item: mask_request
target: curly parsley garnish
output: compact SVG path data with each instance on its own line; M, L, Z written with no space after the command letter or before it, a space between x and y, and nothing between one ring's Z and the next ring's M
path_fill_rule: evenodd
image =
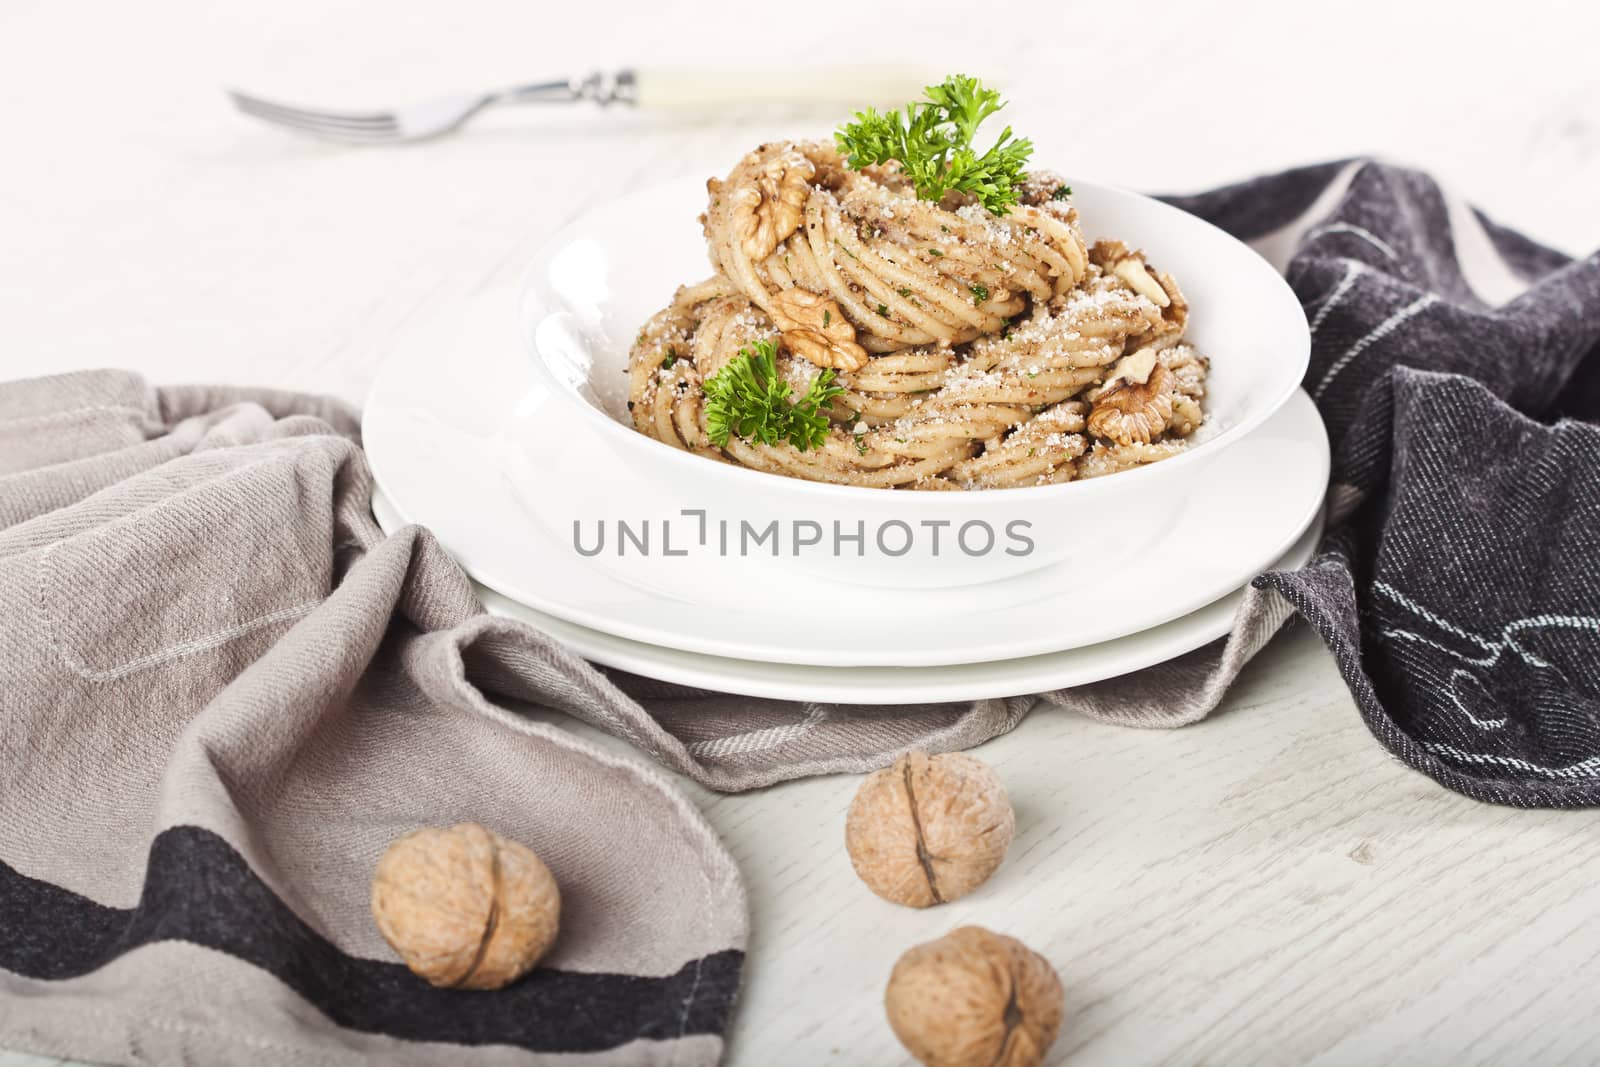
M829 421L823 410L845 390L832 384L836 372L826 368L812 380L804 397L792 402L790 384L778 375L775 362L776 344L768 339L741 348L738 355L704 382L707 429L712 442L723 448L732 436L771 446L785 441L802 452L821 445L829 433Z
M1004 216L1018 199L1017 186L1023 178L1023 167L1033 151L1030 139L1014 139L1008 125L991 148L980 156L972 145L978 126L1004 106L998 91L985 88L977 79L953 74L942 83L925 88L925 100L911 102L903 109L880 113L871 108L855 113L854 120L835 132L836 145L853 170L897 160L915 186L919 198L936 202L951 190L973 195L989 212Z

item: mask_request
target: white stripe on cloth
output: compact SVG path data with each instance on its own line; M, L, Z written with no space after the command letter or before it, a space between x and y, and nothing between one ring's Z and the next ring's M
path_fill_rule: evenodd
M1370 346L1386 337L1406 321L1439 301L1437 294L1429 293L1394 313L1357 341L1334 363L1313 392L1313 400L1320 399L1336 376L1352 361Z
M1346 272L1340 281L1324 300L1310 324L1310 334L1315 336L1329 312L1340 303L1351 287L1357 277L1365 267L1359 260L1346 260Z
M1399 260L1398 255L1390 245L1363 227L1343 222L1337 222L1318 226L1306 235L1305 243L1310 243L1325 235L1344 233L1352 235L1372 245L1392 260Z
M1396 650L1404 656L1409 670L1419 676L1431 678L1433 688L1443 692L1467 721L1477 728L1491 730L1503 728L1509 721L1506 717L1481 718L1469 708L1462 694L1461 683L1469 682L1481 688L1486 683L1474 672L1458 667L1453 669L1447 678L1441 678L1424 660L1412 657L1407 649L1419 646L1433 649L1470 666L1493 669L1508 650L1532 667L1551 668L1552 664L1534 651L1519 644L1518 639L1522 633L1564 629L1600 633L1600 616L1559 615L1544 613L1517 619L1502 626L1498 640L1491 640L1461 627L1419 604L1388 583L1380 580L1374 583L1374 591L1415 614L1437 628L1477 647L1484 655L1470 655L1414 631L1395 626L1379 627L1379 637L1397 643Z
M1442 742L1423 742L1423 747L1436 755L1465 763L1486 764L1515 769L1544 776L1577 780L1587 780L1596 777L1596 772L1600 772L1600 756L1592 757L1564 767L1548 767L1518 758L1482 753L1468 752Z

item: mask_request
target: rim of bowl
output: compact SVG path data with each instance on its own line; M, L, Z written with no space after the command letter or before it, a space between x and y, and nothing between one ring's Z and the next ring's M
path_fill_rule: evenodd
M518 316L523 345L532 357L535 370L565 405L580 409L584 418L599 425L601 432L629 448L648 446L657 458L709 479L732 479L732 484L814 496L837 496L849 499L884 498L890 494L930 503L954 497L956 501L1021 501L1072 493L1083 495L1104 490L1105 483L1132 487L1132 480L1160 470L1175 471L1202 458L1212 458L1265 423L1299 389L1310 362L1310 332L1301 305L1285 278L1254 249L1215 224L1148 195L1121 187L1071 177L1073 186L1135 199L1149 208L1207 228L1248 254L1251 269L1265 275L1275 298L1289 301L1299 315L1299 326L1291 343L1296 371L1274 395L1237 422L1204 441L1173 456L1112 475L1039 486L1001 487L942 493L844 484L799 478L711 460L657 440L616 419L551 370L536 341L537 326L547 318L568 312L547 309L531 322L526 310L536 275L553 258L556 250L600 213L701 179L684 176L647 186L588 208L553 234L540 247L524 270L518 286Z

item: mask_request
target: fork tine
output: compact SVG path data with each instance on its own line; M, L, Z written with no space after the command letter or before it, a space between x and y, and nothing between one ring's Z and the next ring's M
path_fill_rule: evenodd
M381 128L392 129L397 127L396 117L391 113L376 112L363 114L319 111L290 106L233 92L229 93L238 108L260 116L273 116L353 129L368 128Z
M395 115L390 111L354 112L304 108L254 96L235 90L228 90L228 95L241 107L248 105L313 118L324 119L335 122L357 124L392 123Z
M291 110L252 106L241 106L240 110L255 116L279 121L300 123L324 128L355 132L384 132L396 130L397 124L392 121L386 122L369 122L355 123L316 114Z
M324 122L313 117L249 106L239 109L244 113L272 123L303 129L316 130L358 136L371 136L383 133L383 129L363 127L344 127Z
M245 106L242 112L282 128L348 142L365 143L383 143L398 140L399 134L397 129L343 127L335 126L302 117L272 113Z
M344 140L372 143L399 139L399 129L396 123L347 125L312 114L267 106L252 100L237 100L236 104L241 112L271 123L301 131Z

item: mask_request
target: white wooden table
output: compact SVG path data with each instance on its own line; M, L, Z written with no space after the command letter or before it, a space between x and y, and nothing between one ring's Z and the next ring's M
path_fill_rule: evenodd
M1290 164L1370 152L1431 169L1503 220L1575 253L1600 244L1600 77L1585 56L1600 39L1600 7L1580 0L1491 3L1297 5L1241 0L1202 5L992 5L923 2L905 16L866 3L674 7L589 0L558 8L501 0L464 7L447 1L287 0L246 9L196 0L156 0L80 13L60 5L14 3L0 13L0 116L8 144L0 208L0 377L102 365L133 366L155 381L240 381L359 397L393 341L447 300L512 281L543 236L591 202L662 177L723 172L745 148L777 133L826 130L827 120L728 114L694 122L576 111L493 114L456 139L396 150L350 150L292 139L229 114L216 90L226 82L306 101L377 105L428 91L643 61L783 64L786 55L859 62L884 53L1004 79L1015 102L1006 117L1059 169L1147 189L1186 190ZM1177 733L1133 733L1043 711L980 751L1003 775L1018 808L1019 837L1002 876L972 898L926 913L891 908L856 884L840 842L853 779L829 777L732 797L688 787L735 853L749 883L755 932L730 1057L738 1063L889 1063L903 1058L881 1016L881 985L900 950L969 920L1017 933L1054 960L1066 981L1068 1022L1055 1053L1070 1063L1590 1063L1600 1060L1600 830L1591 814L1519 812L1483 806L1449 793L1391 760L1368 735L1319 641L1300 626L1254 662L1214 719ZM0 1067L37 1067L49 1061L0 1051Z

